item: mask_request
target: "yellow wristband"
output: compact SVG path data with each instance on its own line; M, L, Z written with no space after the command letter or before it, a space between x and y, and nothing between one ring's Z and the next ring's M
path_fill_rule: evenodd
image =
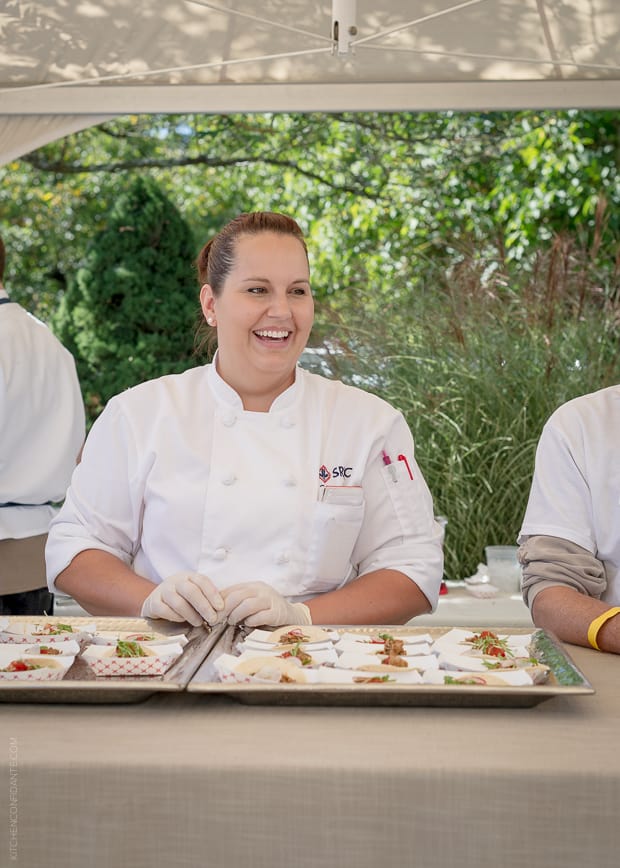
M589 644L596 650L601 650L597 643L597 637L600 630L607 621L620 613L620 607L613 607L604 612L590 623L587 636Z

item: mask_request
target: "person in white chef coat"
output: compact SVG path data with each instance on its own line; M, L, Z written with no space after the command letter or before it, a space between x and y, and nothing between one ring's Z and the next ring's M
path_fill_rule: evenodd
M519 555L522 566L524 600L530 607L535 624L553 631L561 640L620 654L620 384L569 401L555 411L545 425L537 449L535 471L525 516L518 540L520 544Z
M402 414L377 396L305 371L297 365L313 324L314 309L306 244L297 222L282 214L258 212L238 216L205 245L197 260L204 330L216 333L218 349L211 364L143 383L111 399L92 429L61 512L51 527L47 548L48 585L71 595L91 614L139 615L198 624L225 621L250 625L402 623L436 607L443 570L442 529L435 520L431 496L415 459L413 439Z
M47 326L29 313L9 295L3 284L6 256L5 245L0 237L0 615L27 615L52 614L54 601L47 588L44 551L49 523L58 511L57 502L63 501L85 434L85 413L74 359Z

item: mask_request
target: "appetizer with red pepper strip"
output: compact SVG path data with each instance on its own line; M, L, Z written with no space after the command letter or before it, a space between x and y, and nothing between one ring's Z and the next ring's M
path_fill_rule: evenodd
M465 640L472 645L474 649L479 650L485 655L504 658L514 656L508 647L508 642L504 639L500 639L497 634L492 631L485 630Z
M311 665L313 661L311 655L304 651L299 642L290 649L276 656L284 659L294 657L298 659L303 666Z
M64 633L74 633L73 627L70 625L62 623L53 624L47 623L38 630L31 634L35 636L49 636L60 635Z
M43 668L43 665L30 660L17 659L12 661L5 667L0 670L3 672L22 672L35 670Z

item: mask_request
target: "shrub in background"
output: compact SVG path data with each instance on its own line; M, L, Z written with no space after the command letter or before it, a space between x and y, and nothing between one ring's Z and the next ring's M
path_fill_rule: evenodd
M151 178L135 178L110 212L106 227L95 236L86 254L84 262L66 292L53 323L56 333L75 356L88 416L91 421L99 414L111 396L141 381L166 374L180 372L193 365L193 334L198 308L198 290L192 263L196 254L194 240L188 225L175 207Z
M359 314L353 291L350 304L336 322L321 322L316 334L329 335L328 354L318 358L338 377L376 392L402 410L410 425L416 442L416 456L434 497L436 513L446 516L445 577L457 580L474 573L488 544L515 544L528 497L537 442L544 423L553 410L568 399L620 382L619 328L620 305L612 293L601 292L601 282L592 261L567 238L557 238L528 270L521 264L509 273L490 270L487 264L466 258L447 278L442 274L412 290L408 299L371 318Z

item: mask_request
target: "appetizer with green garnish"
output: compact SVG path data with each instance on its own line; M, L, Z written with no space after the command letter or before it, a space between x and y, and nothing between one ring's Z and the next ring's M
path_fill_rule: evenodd
M116 644L115 656L124 658L135 657L144 657L148 656L146 651L135 641L130 641L118 640Z

